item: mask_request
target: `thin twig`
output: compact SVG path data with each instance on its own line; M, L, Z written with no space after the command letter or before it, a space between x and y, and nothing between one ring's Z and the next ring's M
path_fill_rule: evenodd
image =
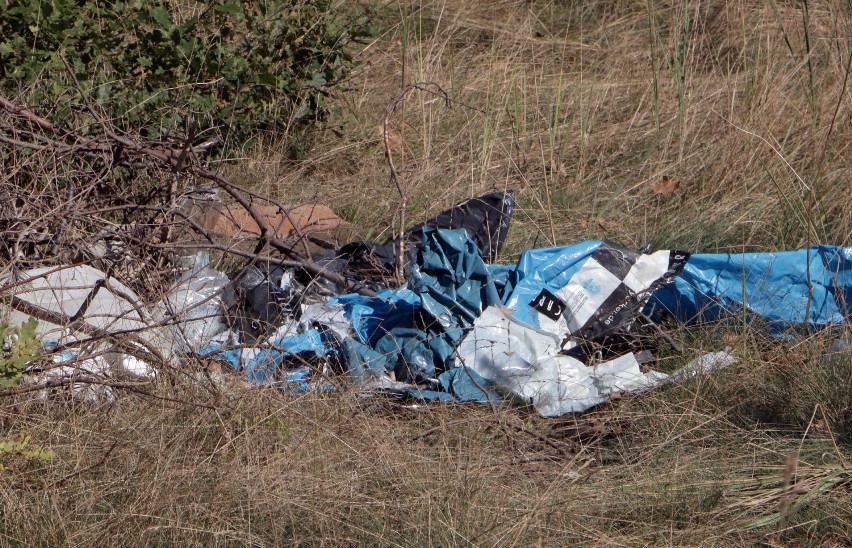
M396 109L405 99L408 94L415 90L425 91L439 96L443 98L447 107L451 106L450 98L444 89L436 82L418 82L405 86L401 92L390 100L383 121L383 138L385 153L389 168L391 180L394 184L400 196L400 202L398 206L399 223L398 232L398 254L396 268L396 277L399 284L404 283L406 208L409 188L404 186L394 161L389 139L390 119Z
M120 440L115 440L108 449L97 462L91 465L73 472L47 486L45 489L51 489L66 482L71 479L86 472L90 471L101 466L109 457L118 444Z
M275 231L271 230L269 224L264 217L253 205L252 199L256 194L235 184L219 174L197 165L188 165L183 160L186 156L182 147L178 149L158 148L136 142L128 137L121 136L105 126L105 137L113 142L108 143L80 136L68 131L61 130L25 107L17 106L0 94L0 105L9 112L32 122L45 131L58 135L65 139L73 139L77 145L82 145L97 150L112 150L116 147L125 151L115 163L129 167L134 166L133 161L147 158L171 170L179 168L181 172L211 181L221 188L246 210L259 227L258 245L255 252L259 252L265 245L269 245L298 263L300 267L312 275L324 278L349 291L375 297L377 293L363 284L345 278L316 264L307 257L296 252L291 245L281 239ZM305 235L290 216L286 208L275 200L266 199L274 204L289 221L302 242L306 240Z

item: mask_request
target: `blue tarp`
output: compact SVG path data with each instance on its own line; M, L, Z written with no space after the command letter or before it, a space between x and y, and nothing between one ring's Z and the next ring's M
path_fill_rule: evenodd
M398 290L382 290L377 298L346 294L331 300L344 306L354 335L344 340L316 328L273 341L274 349L256 351L248 357L236 351L220 352L220 356L242 370L256 383L266 383L286 377L278 371L289 356L311 354L322 358L333 357L340 361L356 380L367 378L366 372L392 375L397 390L423 399L493 401L500 397L488 381L455 361L454 350L486 307L497 304L513 310L513 317L538 329L532 302L545 290L555 293L567 284L603 242L589 241L569 246L526 251L515 266L486 264L478 248L465 231L426 228L408 286ZM773 334L806 324L812 329L848 323L852 306L852 247L819 246L788 252L732 254L691 254L679 277L651 294L649 304L666 310L680 321L713 320L745 312L762 319Z
M650 303L664 308L681 321L717 320L727 316L744 316L750 321L757 319L765 324L765 329L774 334L804 327L806 319L808 330L848 323L852 309L852 248L822 245L788 252L728 254L695 254L690 257L683 271L674 284L660 289L652 295Z

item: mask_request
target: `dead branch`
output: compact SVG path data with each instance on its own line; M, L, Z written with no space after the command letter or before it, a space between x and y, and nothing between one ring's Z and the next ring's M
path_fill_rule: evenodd
M90 325L83 321L74 322L67 316L50 311L25 301L12 295L7 297L12 308L39 320L59 325L65 325L74 324L74 329L96 338L114 341L118 348L130 355L148 363L166 363L166 359L158 349L133 333L121 332L115 333L100 329Z
M72 131L58 128L42 117L0 95L0 107L14 117L20 118L52 137L38 136L31 130L22 130L8 121L0 121L0 137L8 144L61 156L76 155L89 159L93 158L104 160L104 154L110 154L104 169L112 169L115 165L132 169L157 168L210 181L240 204L258 225L260 232L254 255L258 254L267 244L312 275L324 278L349 291L356 292L369 296L376 296L375 292L364 285L323 268L293 249L292 245L280 239L253 205L253 198L258 195L199 165L188 161L187 147L172 148L159 144L137 142L127 136L120 135L102 120L103 135L95 138L84 137ZM290 218L286 208L276 201L266 199L276 206L294 227L301 242L306 242L306 236ZM210 142L191 148L193 155L209 148Z
M401 178L394 161L389 140L389 133L390 119L399 105L403 103L407 95L413 91L418 90L437 95L444 99L445 105L449 108L451 104L450 98L444 89L437 82L418 82L405 86L401 92L391 99L383 119L383 139L385 154L389 168L391 180L394 184L400 196L400 202L397 209L399 217L398 238L398 255L396 269L397 282L401 284L404 280L406 211L409 188L403 185Z
M142 389L143 386L151 385L151 382L122 382L82 375L70 375L70 376L31 385L0 390L0 398L9 396L60 388L65 388L77 385L91 385L98 386L131 392L144 397L177 404L214 410L219 411L221 407L204 403L184 400L167 396L158 395Z

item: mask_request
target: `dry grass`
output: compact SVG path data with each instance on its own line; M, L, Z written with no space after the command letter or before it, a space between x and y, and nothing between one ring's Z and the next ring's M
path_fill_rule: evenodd
M283 161L274 147L247 164L245 176L294 201L321 200L357 222L370 226L388 226L398 199L388 180L379 130L386 105L405 81L434 81L445 87L457 103L449 110L434 96L423 94L406 102L404 113L394 118L405 152L401 160L412 195L408 216L417 218L484 190L516 188L522 207L514 226L513 251L604 236L627 243L703 250L789 248L815 241L849 242L852 226L844 205L851 199L849 86L845 87L852 30L848 6L840 2L809 3L808 51L799 7L768 2L705 2L687 6L652 3L624 2L584 2L579 6L540 2L479 2L466 7L454 2L422 2L418 5L387 6L387 31L360 55L367 65L338 99L344 113L344 139L328 134L309 157L295 165ZM671 195L654 194L650 186L664 176L679 180L681 186Z
M639 545L847 545L852 534L852 356L825 358L831 334L783 343L732 325L681 329L685 355L663 358L667 368L730 343L742 361L731 370L638 397L625 397L584 416L545 421L525 409L435 405L416 408L341 392L303 395L248 389L233 381L211 393L202 383L163 384L157 394L211 404L215 410L126 395L110 406L94 408L62 399L0 401L0 440L29 433L29 447L53 451L45 460L20 453L0 453L0 544L387 545ZM229 174L294 204L320 201L379 237L389 231L399 199L388 178L379 128L389 100L411 81L435 81L452 95L452 109L427 93L413 94L393 119L398 166L410 191L407 219L421 219L455 202L491 189L516 189L519 201L506 259L527 248L605 237L630 245L712 251L792 248L817 242L852 245L852 83L847 83L852 45L852 7L843 0L811 1L805 4L778 1L632 2L424 1L379 6L380 36L359 54L364 67L336 97L343 138L328 129L313 139L311 151L294 161L297 137L270 136L270 145L229 168ZM671 193L659 193L664 176L680 184Z
M746 358L736 369L644 396L627 397L586 415L547 421L524 409L445 405L413 406L346 393L293 395L271 390L252 390L233 383L219 395L217 411L128 396L109 406L91 407L63 399L4 402L1 425L7 434L27 432L32 436L29 447L49 449L56 454L48 460L11 455L3 456L2 527L4 544L175 544L488 545L569 544L747 544L771 538L814 545L835 543L852 534L852 497L848 459L852 426L839 420L852 392L849 358L828 368L816 352L797 363L780 363L744 342L737 350ZM161 387L160 394L210 403L201 387ZM785 460L792 455L798 464L796 481L785 484ZM807 497L807 502L779 518L785 506ZM769 520L765 526L750 529L760 519ZM822 406L812 418L814 401Z

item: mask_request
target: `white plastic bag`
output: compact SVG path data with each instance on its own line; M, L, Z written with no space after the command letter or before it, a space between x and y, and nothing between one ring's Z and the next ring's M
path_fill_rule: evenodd
M499 388L532 405L544 416L556 416L571 412L580 412L605 401L613 394L619 392L641 392L668 382L727 366L737 361L727 352L708 354L700 357L670 376L656 371L641 372L636 356L632 352L591 367L572 357L560 354L561 340L555 335L532 327L510 317L510 310L493 306L486 309L475 322L472 330L462 341L458 349L459 361L486 379L495 383Z
M228 330L222 314L230 300L229 279L225 274L208 267L187 271L181 278L177 286L159 303L157 317L161 321L174 318L176 322L173 327L175 349L181 351L197 351L204 347L216 336Z

